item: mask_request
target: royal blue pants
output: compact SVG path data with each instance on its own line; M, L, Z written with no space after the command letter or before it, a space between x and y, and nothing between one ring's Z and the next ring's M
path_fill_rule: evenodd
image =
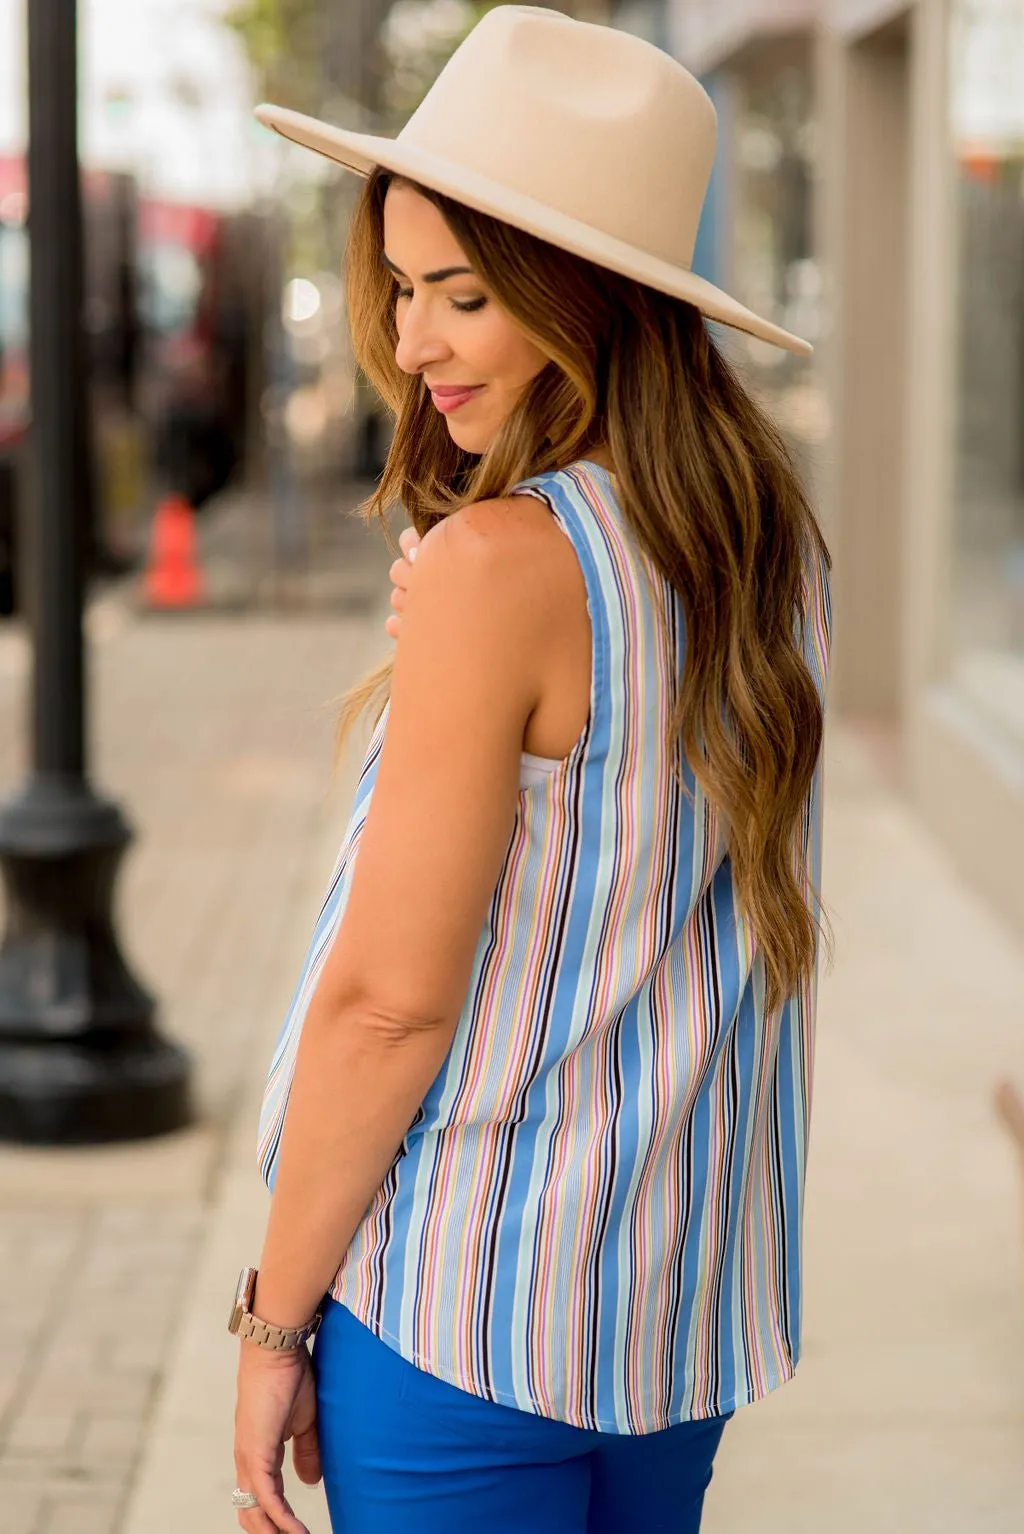
M689 1422L641 1437L589 1431L478 1398L411 1365L338 1304L328 1300L314 1347L321 1455L333 1534L697 1534L702 1504L726 1418Z

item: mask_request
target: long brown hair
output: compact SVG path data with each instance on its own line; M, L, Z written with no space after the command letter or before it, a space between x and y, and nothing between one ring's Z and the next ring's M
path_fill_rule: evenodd
M812 971L820 922L802 890L810 885L799 832L824 732L821 702L796 640L794 617L802 615L806 561L832 561L778 430L742 385L716 346L697 308L604 269L424 187L413 187L438 207L472 266L507 313L550 360L526 389L488 450L478 458L456 446L421 381L397 367L393 278L382 263L384 199L395 178L379 170L370 175L354 213L346 256L348 311L356 358L396 418L392 444L378 488L361 509L365 518L386 524L386 510L399 502L419 535L464 504L504 496L526 476L569 465L603 442L611 451L623 514L640 545L682 598L686 627L685 660L668 729L707 797L724 818L738 896L765 958L768 1010L774 1010ZM339 748L363 710L384 708L391 671L390 659L345 696L338 723Z

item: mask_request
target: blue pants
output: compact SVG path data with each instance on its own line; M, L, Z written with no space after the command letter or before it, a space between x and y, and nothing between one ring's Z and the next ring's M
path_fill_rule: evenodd
M336 1302L328 1301L314 1348L321 1455L333 1534L697 1534L703 1499L726 1418L689 1422L652 1434L638 1436L589 1431L478 1398L412 1366Z

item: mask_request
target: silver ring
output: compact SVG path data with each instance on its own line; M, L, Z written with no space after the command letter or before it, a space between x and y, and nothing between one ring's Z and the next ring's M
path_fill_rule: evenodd
M231 1494L231 1501L233 1506L238 1509L251 1509L259 1506L259 1497L255 1494L236 1487Z

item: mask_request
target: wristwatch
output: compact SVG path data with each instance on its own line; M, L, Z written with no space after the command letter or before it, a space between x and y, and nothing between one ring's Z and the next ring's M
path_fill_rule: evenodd
M229 1332L262 1347L281 1351L294 1349L302 1345L316 1332L323 1316L319 1308L311 1321L300 1327L285 1328L271 1324L254 1315L251 1310L258 1273L255 1267L246 1267L241 1271L228 1325Z

